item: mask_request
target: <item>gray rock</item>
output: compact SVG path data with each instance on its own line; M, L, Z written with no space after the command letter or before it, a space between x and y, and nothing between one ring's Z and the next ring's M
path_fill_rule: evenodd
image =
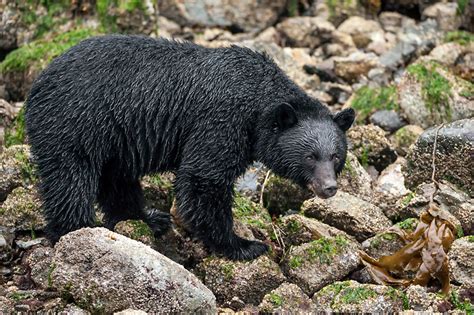
M40 288L46 289L51 287L52 281L51 274L55 267L52 263L52 259L54 252L53 248L50 247L38 246L27 252L26 257L26 264L31 270L31 277L35 284Z
M334 57L334 70L336 74L341 77L345 80L351 83L356 83L362 76L367 76L369 71L372 69L380 66L377 56L373 53L365 53L357 51L346 57Z
M397 32L401 27L404 16L397 12L393 12L385 11L386 12L381 12L379 15L379 20L384 30L388 32L397 33Z
M266 256L262 256L252 261L246 262L234 261L218 258L210 258L206 259L196 267L196 272L200 277L205 285L215 293L218 303L230 302L234 296L248 304L258 305L266 293L276 288L286 280L278 265Z
M429 54L430 59L437 61L439 63L449 66L454 66L456 62L468 49L467 47L455 42L448 42L435 47Z
M1 226L0 227L0 262L5 262L5 263L10 261L12 253L12 248L15 235L13 229Z
M372 180L370 176L364 168L360 163L355 155L348 151L347 155L345 165L343 169L339 175L337 179L338 186L340 190L350 194L368 202L369 202L373 199Z
M436 152L436 179L445 179L459 186L468 192L472 198L474 191L474 158L472 158L474 154L474 119L464 119L445 125L439 130L437 151ZM427 182L431 181L432 168L431 164L433 147L437 127L433 127L425 131L417 140L412 150L407 157L407 166L404 170L406 180L408 188L413 188L423 182Z
M333 237L322 237L312 242L303 244L299 246L292 247L282 263L282 267L285 273L291 281L299 286L304 292L310 296L323 287L335 281L340 280L356 269L360 262L360 259L357 250L357 244L341 236Z
M311 299L296 285L291 283L285 282L269 293L265 295L262 302L259 306L259 311L264 313L281 314L306 313L310 312L313 307Z
M5 200L10 192L15 188L32 182L32 175L30 171L34 168L30 163L30 158L29 147L25 145L15 145L5 149L0 155L0 202Z
M28 241L16 240L15 242L17 246L21 249L25 250L37 245L41 244L48 241L44 238L36 238Z
M442 310L438 308L438 305L446 302L443 296L432 292L428 292L426 287L418 285L410 285L405 291L407 303L410 310L416 311L427 312L442 312Z
M314 312L331 312L354 313L386 313L399 312L403 310L404 301L402 292L389 286L366 284L361 284L354 281L346 281L342 282L336 282L322 289L314 295L313 300L315 306Z
M375 125L378 126L384 130L392 133L396 131L402 127L406 124L401 118L399 114L393 110L379 110L370 116L370 122Z
M3 226L13 228L18 231L33 231L42 230L45 225L44 217L41 211L41 202L38 193L34 187L25 188L23 187L19 187L14 189L0 207L0 226Z
M398 154L404 156L408 153L410 146L415 143L418 138L423 132L423 128L416 125L406 125L395 132L395 133L391 138L393 144Z
M179 265L143 244L103 228L85 228L70 233L62 237L55 247L55 251L52 262L54 269L51 273L52 286L61 292L70 294L76 302L81 302L90 312L102 312L109 313L130 308L138 309L150 312L184 312L188 313L201 312L216 313L215 297L196 277Z
M289 211L298 211L305 200L314 197L314 193L307 189L303 189L298 185L287 179L285 179L276 175L272 174L269 178L266 184L263 196L264 206L273 214L283 214Z
M422 17L425 18L431 18L436 20L439 26L442 31L452 31L456 30L460 27L462 23L462 19L458 11L458 5L455 1L450 3L437 3L433 5L426 8L423 12Z
M426 128L445 122L449 122L474 116L474 98L468 93L472 88L472 84L454 75L442 66L437 63L425 59L417 62L409 66L400 80L397 91L398 91L399 104L410 124L414 124Z
M350 235L354 236L358 241L362 241L386 229L391 226L391 222L383 213L381 209L376 206L344 192L339 191L335 196L329 199L318 199L316 198L308 200L303 204L302 210L306 216L315 218L325 223L344 231Z
M273 1L267 0L255 2L256 1L216 0L181 1L175 0L164 0L159 2L158 6L160 14L183 25L190 26L200 25L205 26L233 27L245 31L257 31L262 30L271 25L278 19L279 15L284 9L286 5L286 1L282 0Z
M448 257L451 274L451 280L456 282L456 283L468 285L472 287L474 284L474 237L473 235L461 238L454 241L449 252L448 253Z

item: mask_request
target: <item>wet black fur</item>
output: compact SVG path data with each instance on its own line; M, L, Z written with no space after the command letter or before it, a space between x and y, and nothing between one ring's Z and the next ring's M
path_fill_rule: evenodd
M111 229L120 219L143 219L159 234L165 232L170 223L169 215L155 211L145 212L139 179L145 174L173 170L176 174L175 188L180 219L212 250L234 259L251 259L266 251L267 245L242 239L233 233L232 205L234 180L255 160L261 161L278 173L304 185L311 180L311 170L302 162L305 155L313 151L322 156L336 152L343 158L335 168L342 169L346 146L343 130L336 125L328 109L304 93L265 55L240 47L209 49L194 44L142 37L114 35L87 39L53 61L34 83L26 104L26 125L30 144L38 166L48 234L53 241L72 230L95 225L93 202L98 202L105 214L105 225ZM338 119L339 126L344 124L344 119Z

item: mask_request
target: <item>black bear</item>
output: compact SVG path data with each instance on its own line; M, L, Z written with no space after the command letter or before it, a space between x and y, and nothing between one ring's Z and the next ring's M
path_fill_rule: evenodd
M85 40L55 59L34 82L26 106L26 127L33 155L37 163L48 235L53 241L72 230L95 225L93 204L97 201L103 212L105 226L112 229L119 220L141 219L148 223L158 236L170 226L170 216L160 211L144 211L140 179L144 174L171 171L177 175L174 184L179 218L210 250L233 259L252 259L266 252L267 246L261 242L245 240L234 234L232 212L234 182L253 161L261 161L277 174L291 179L303 186L310 186L320 197L327 198L336 194L336 175L343 167L346 155L345 132L355 119L352 108L332 115L327 108L306 94L288 78L268 56L243 47L205 48L195 44L135 36L108 35Z

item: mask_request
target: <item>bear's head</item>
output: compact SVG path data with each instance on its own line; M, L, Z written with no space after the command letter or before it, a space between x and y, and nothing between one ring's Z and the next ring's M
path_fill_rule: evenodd
M325 108L317 113L306 111L295 110L293 106L287 103L277 105L266 119L265 144L261 143L258 147L263 148L265 152L260 152L262 162L279 175L290 179L303 187L310 188L318 197L327 198L334 196L337 191L336 175L340 173L344 167L347 150L347 145L345 133L351 126L355 117L354 109L345 109L334 115L330 114Z

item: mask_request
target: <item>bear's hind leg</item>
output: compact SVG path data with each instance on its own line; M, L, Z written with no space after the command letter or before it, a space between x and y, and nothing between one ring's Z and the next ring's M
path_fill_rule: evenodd
M104 213L104 226L113 231L116 224L121 221L128 220L142 220L150 226L156 237L160 236L167 231L171 224L170 215L166 213L153 209L144 212L144 202L142 189L139 180L111 177L110 174L104 174L101 180L99 192L98 201Z
M49 239L54 243L58 241L60 237L72 231L85 227L90 227L94 226L95 220L95 213L93 209L93 203L95 199L97 190L97 179L96 174L82 159L67 158L63 157L61 165L55 165L53 166L48 163L38 163L41 177L40 190L43 202L44 215L47 223L45 231Z

